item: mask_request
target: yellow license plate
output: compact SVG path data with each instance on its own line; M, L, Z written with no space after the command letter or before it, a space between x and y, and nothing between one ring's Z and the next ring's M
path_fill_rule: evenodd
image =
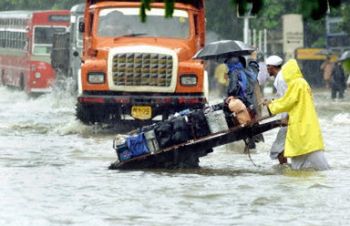
M152 115L152 108L149 106L132 106L131 113L132 117L136 118L134 119L146 120L151 119Z

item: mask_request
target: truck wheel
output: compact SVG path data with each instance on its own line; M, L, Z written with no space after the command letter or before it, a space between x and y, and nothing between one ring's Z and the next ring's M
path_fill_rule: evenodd
M4 87L5 83L5 79L4 70L2 70L1 75L1 79L0 77L1 83Z
M162 168L175 169L199 168L199 158L205 156L209 153L213 151L212 149L207 149L209 150L195 151L197 152L187 151L175 151L173 152L168 154L165 158L161 159L161 163L158 163L158 167Z
M100 123L108 122L109 116L109 114L107 110L103 107L101 107L87 106L80 103L77 103L76 108L76 116L79 120L85 124Z
M76 116L81 122L85 124L89 124L94 123L94 121L93 112L92 112L90 107L82 105L81 103L77 103L76 108Z
M24 90L25 88L25 84L24 77L25 76L21 75L20 80L20 90Z
M195 153L187 152L183 152L185 153L175 153L178 155L176 159L173 163L174 163L173 167L176 168L180 169L193 168L198 168L199 166L199 156Z

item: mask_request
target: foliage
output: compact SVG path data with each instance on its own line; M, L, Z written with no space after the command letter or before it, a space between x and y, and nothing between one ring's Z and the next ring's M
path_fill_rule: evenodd
M140 0L141 2L140 13L141 19L143 22L146 21L146 10L150 10L151 6L152 0ZM163 0L165 3L165 17L171 17L173 13L174 9L175 0Z
M300 10L302 14L306 17L309 17L315 20L319 20L325 16L328 10L331 10L340 6L341 2L341 0L304 0L300 2L301 6Z
M257 15L256 19L250 19L251 28L256 29L265 28L269 30L280 30L282 26L281 23L281 15L288 13L300 13L304 14L306 43L307 46L319 47L324 45L324 37L325 27L323 18L328 8L327 0L235 0L206 0L207 29L214 32L224 39L242 39L242 34L243 20L236 17L237 11L242 14L248 10L248 4L253 3L252 13ZM85 2L82 0L0 0L0 11L11 10L24 10L47 9L70 9L73 5ZM345 21L350 21L350 0L342 0L343 6L341 11ZM141 4L140 13L142 19L146 20L146 10L150 9L151 4L153 0L140 0ZM170 17L173 12L175 0L163 0L166 5L166 17ZM328 0L331 8L331 12L340 12L335 8L340 5L341 0ZM343 23L344 31L350 31L350 23ZM314 19L320 19L315 21Z
M344 22L343 22L342 26L343 30L347 32L349 35L350 33L350 22L349 24L350 18L350 0L349 0L346 5L345 3L341 11L341 12L343 19Z
M2 0L0 3L0 10L23 9L50 9L55 8L60 9L65 9L69 8L75 4L83 2L83 0L63 0L59 1L53 0ZM320 19L325 16L329 6L331 8L337 7L341 5L341 0L298 0L299 4L298 4L300 11L304 16L315 19ZM264 10L269 10L271 5L269 4L270 0L225 0L230 2L233 6L238 8L239 15L242 15L249 10L248 4L252 4L251 13L255 15ZM150 9L151 4L153 0L141 0L141 5L140 12L141 16L145 21L146 17L145 11ZM165 16L170 17L173 12L175 0L163 0L166 5L166 9ZM283 0L274 2L278 2L280 5ZM290 11L296 8L289 8ZM215 0L207 0L207 2L213 1ZM342 0L347 1L349 0Z
M318 20L324 17L329 9L335 8L341 6L341 0L299 0L298 8L300 13L304 15L305 17L314 19ZM251 14L255 15L262 11L267 9L270 5L268 4L269 0L229 0L233 6L237 8L240 15L244 15L249 9L248 5L252 6L251 10ZM143 21L146 17L145 10L150 9L150 5L153 0L140 0L142 4L141 5L141 15ZM166 5L166 18L172 15L175 0L163 0ZM295 9L295 7L289 9ZM282 0L278 2L283 2ZM209 0L206 1L209 2Z
M236 15L237 10L241 16L242 15L249 10L248 4L252 3L251 13L257 15L256 19L251 19L251 27L258 29L265 28L269 30L281 30L282 24L281 16L284 14L295 13L300 13L304 16L305 32L305 45L312 47L321 47L325 45L325 22L324 17L328 11L335 11L341 5L341 0L301 0L297 1L293 0L214 0L206 0L207 27L209 31L213 31L223 38L232 39L242 39L242 20L237 18ZM149 7L152 0L140 0L143 2ZM168 4L167 7L173 7L173 0L172 0L172 4ZM169 2L169 0L164 0L164 2ZM346 2L350 0L342 0Z
M295 9L295 7L290 7L290 2L295 2L292 0L265 0L265 6L264 10L260 11L256 19L252 19L251 22L253 28L260 28L272 29L272 30L282 26L281 22L281 17L282 15L288 13L295 13L294 11L290 11L290 9Z
M43 10L50 9L70 9L73 5L84 2L84 0L62 0L58 1L54 0L1 0L0 3L0 9L1 11L12 10L32 10L45 9Z
M236 10L230 6L229 1L225 0L208 0L206 3L207 30L214 32L218 35L223 39L241 39L242 35L242 19L238 19L236 15Z
M256 15L262 8L264 3L264 0L231 0L231 3L238 8L237 9L239 15L243 15L250 10L250 14L252 15ZM249 9L249 5L251 5L251 9Z

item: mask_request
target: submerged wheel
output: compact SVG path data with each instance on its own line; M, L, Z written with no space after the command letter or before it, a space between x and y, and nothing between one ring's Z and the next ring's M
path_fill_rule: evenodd
M2 70L0 80L1 80L1 84L4 85L5 85L5 79L4 70Z
M117 112L119 112L117 110L113 111L113 109L111 109L105 106L91 105L87 105L79 103L77 103L76 106L76 115L77 119L78 119L85 124L102 123L107 123L109 124L114 123L120 121L120 117Z
M192 152L194 151L182 151L174 152L174 158L172 162L169 162L165 163L166 168L184 169L189 168L198 168L199 166L199 158L205 156L209 153L213 151L212 149L208 149L208 150L199 151Z
M25 76L21 75L20 80L20 85L19 83L20 87L20 90L24 90L25 88L25 84L24 77Z
M199 166L199 155L198 157L197 153L183 152L179 152L175 151L174 154L174 161L170 163L170 165L165 168L169 168L184 169L189 168L198 168Z
M183 151L165 152L160 154L154 155L149 156L148 158L135 161L131 161L121 165L118 161L110 165L108 169L155 169L159 168L166 169L191 169L199 167L199 158L205 156L209 153L213 151L212 149L206 149L208 150L196 151L191 150Z
M95 122L96 121L94 115L94 114L91 107L83 105L84 104L78 103L77 102L76 109L76 115L77 119L79 119L82 123L86 124L90 124Z

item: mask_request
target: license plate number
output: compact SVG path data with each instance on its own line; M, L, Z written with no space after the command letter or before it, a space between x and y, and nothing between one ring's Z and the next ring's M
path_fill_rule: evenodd
M152 115L152 108L149 106L132 106L131 113L132 117L136 118L134 119L146 120L151 119Z

